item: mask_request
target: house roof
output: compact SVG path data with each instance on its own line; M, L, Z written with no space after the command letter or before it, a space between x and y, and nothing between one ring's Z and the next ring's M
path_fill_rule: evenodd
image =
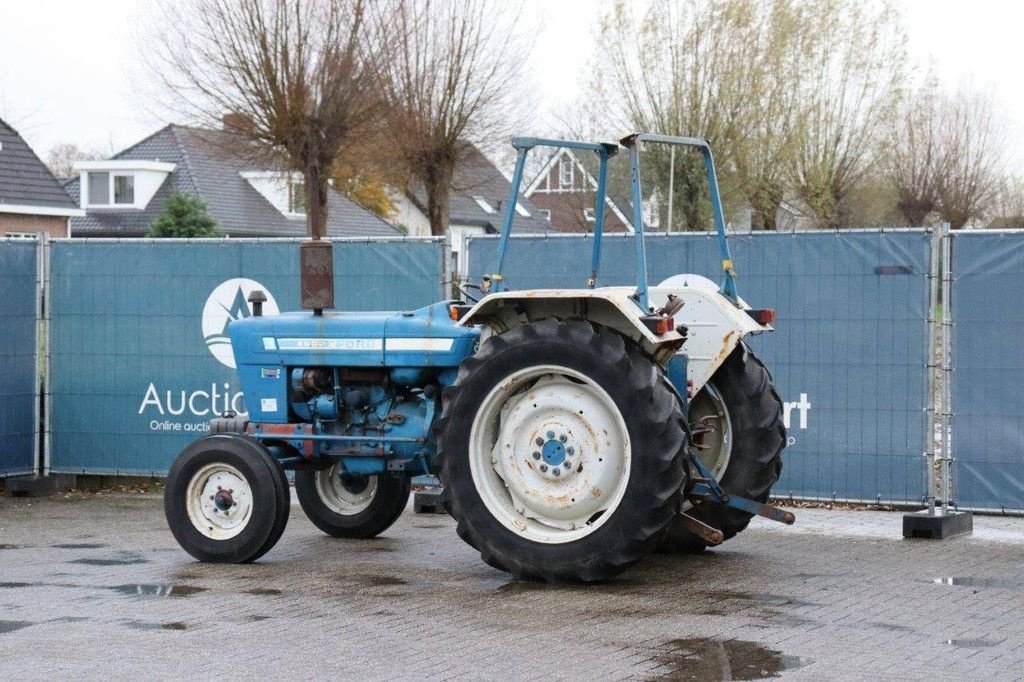
M510 180L474 145L467 143L466 154L455 170L450 197L450 224L480 226L491 232L500 232L510 189ZM524 216L517 213L513 222L513 233L543 233L552 231L550 225L539 216L538 209L521 193L519 203L530 215ZM426 192L422 187L418 187L407 194L420 211L426 214ZM487 211L475 198L480 198L495 210Z
M174 190L198 196L206 202L209 213L216 219L222 231L235 237L278 236L303 236L307 233L304 219L288 219L280 212L239 173L247 171L268 170L238 151L242 143L234 134L223 131L169 125L111 158L119 160L143 160L175 163L175 168L164 181L145 209L88 209L86 217L71 219L72 233L77 236L108 236L135 237L145 235L150 225L162 211L168 197ZM375 214L359 206L332 188L328 194L328 236L395 236L402 233ZM80 193L80 178L75 178L64 186L77 201Z
M0 212L4 212L4 205L16 206L22 209L26 207L36 207L47 213L61 215L71 215L79 208L54 176L18 133L8 124L0 118Z

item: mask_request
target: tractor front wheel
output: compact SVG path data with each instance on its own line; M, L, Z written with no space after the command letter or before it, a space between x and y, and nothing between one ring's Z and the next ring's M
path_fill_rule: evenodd
M437 426L440 472L449 513L456 519L459 535L489 564L518 578L554 581L593 581L611 578L649 553L678 510L686 450L686 426L680 404L657 365L622 335L586 322L548 319L518 327L482 342L479 352L462 362L456 382L443 393L443 412Z
M367 475L352 475L342 471L340 463L320 470L298 470L295 475L295 488L300 505L307 516L321 531L333 537L362 539L376 536L388 528L398 519L405 507L410 494L410 478L403 475L397 476L389 474Z
M164 496L165 513L170 530L183 549L197 559L207 562L243 563L254 561L270 550L282 535L290 513L289 491L284 471L263 445L245 436L237 434L219 434L205 437L193 442L176 458L168 474Z

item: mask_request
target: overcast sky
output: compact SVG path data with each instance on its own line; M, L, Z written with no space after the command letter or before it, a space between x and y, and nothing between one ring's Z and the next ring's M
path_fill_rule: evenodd
M78 0L1 0L0 5L0 116L16 127L43 158L54 144L69 142L107 152L116 151L148 135L164 123L144 104L145 74L139 63L144 46L136 30L140 17L153 0L109 0L85 2ZM1012 0L902 0L913 58L920 61L934 60L940 77L951 84L966 77L994 88L1015 128L1013 156L1024 160L1024 90L1022 86L1020 29L1024 6ZM550 115L584 95L578 85L592 50L598 0L524 0L528 24L540 26L526 75L536 89L539 108ZM543 118L531 132L545 132Z

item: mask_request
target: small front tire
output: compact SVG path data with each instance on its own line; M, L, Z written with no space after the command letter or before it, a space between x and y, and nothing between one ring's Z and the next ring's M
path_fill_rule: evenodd
M261 444L240 434L218 434L199 439L188 446L175 460L168 474L164 496L165 515L171 532L184 550L201 562L246 563L254 561L271 549L283 533L290 511L287 483L280 465Z
M310 521L325 533L333 537L359 539L371 538L383 532L397 521L409 500L411 483L409 477L384 474L365 476L355 476L339 472L340 463L320 470L299 470L295 476L295 488L300 504Z

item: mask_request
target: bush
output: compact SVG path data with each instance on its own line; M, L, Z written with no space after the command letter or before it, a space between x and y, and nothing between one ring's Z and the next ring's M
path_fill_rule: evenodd
M151 225L147 236L162 238L216 237L221 235L215 219L209 215L205 202L197 197L174 191L170 196L161 215L156 218Z

